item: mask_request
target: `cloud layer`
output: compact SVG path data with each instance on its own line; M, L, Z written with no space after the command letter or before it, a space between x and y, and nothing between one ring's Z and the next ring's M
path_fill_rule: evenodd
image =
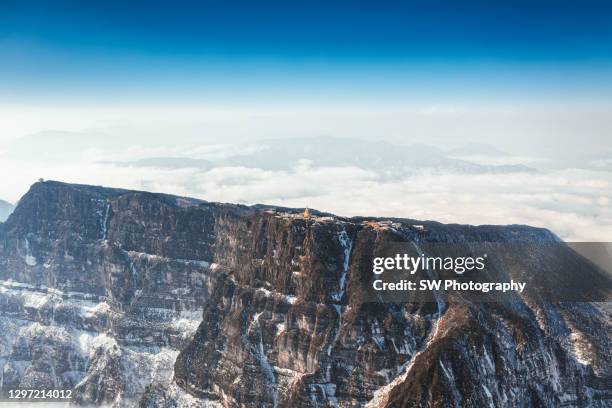
M245 167L181 168L126 167L110 163L97 163L90 160L51 163L2 160L0 164L0 173L13 175L4 182L3 190L15 192L13 196L7 198L15 200L20 191L40 177L71 182L104 185L192 196L207 200L251 204L258 203L294 207L308 206L341 215L390 216L432 220L449 223L486 224L526 224L549 228L564 239L572 241L612 241L611 173L604 171L569 169L534 173L486 174L445 174L423 171L395 178L357 167L314 167L307 161L297 162L290 170L269 170Z

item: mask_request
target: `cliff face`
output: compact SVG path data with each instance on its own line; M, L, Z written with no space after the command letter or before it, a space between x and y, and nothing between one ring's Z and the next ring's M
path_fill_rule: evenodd
M34 184L5 224L0 224L0 360L2 393L15 388L74 388L75 403L153 407L199 406L288 407L537 406L608 406L612 403L610 306L605 303L547 303L527 296L508 303L479 303L450 299L429 303L371 302L361 284L371 272L371 257L389 243L470 242L555 241L549 231L519 226L497 227L454 226L428 222L351 219L316 215L308 221L296 212L214 203L165 195L47 182Z
M13 388L41 388L74 389L75 402L87 404L114 403L118 405L133 405L152 381L167 383L172 379L172 367L179 350L187 346L201 319L202 306L206 298L209 264L204 244L192 253L185 243L189 225L199 218L209 220L205 210L188 211L193 202L173 198L92 187L76 186L47 182L34 185L7 222L0 226L0 299L2 310L0 321L1 381L3 393ZM208 239L204 221L200 229L200 238L194 235L194 242Z

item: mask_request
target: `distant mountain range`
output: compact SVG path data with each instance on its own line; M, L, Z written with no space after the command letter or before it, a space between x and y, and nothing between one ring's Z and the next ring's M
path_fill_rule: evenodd
M487 145L475 144L467 145L462 148L448 151L424 144L399 145L386 142L374 142L365 140L322 136L312 138L270 139L257 142L259 148L248 154L238 154L222 160L212 161L183 157L155 157L133 161L119 162L113 163L125 166L167 168L199 168L204 169L223 166L235 166L273 170L290 170L301 163L317 167L343 167L352 166L370 170L378 170L393 173L407 173L420 170L474 174L487 173L531 172L535 169L520 164L504 165L486 165L459 158L461 156L475 156L484 155L507 156L507 154Z
M115 161L106 163L123 166L138 167L149 167L167 169L194 168L203 169L213 168L213 163L207 160L190 158L191 157L153 157L151 158L141 159L132 161L122 162Z
M0 222L4 222L12 212L14 208L14 206L8 202L1 200L0 201Z
M458 148L452 149L447 152L449 156L454 157L469 157L478 156L501 157L509 157L509 154L494 147L486 144L480 143L470 143L465 145Z

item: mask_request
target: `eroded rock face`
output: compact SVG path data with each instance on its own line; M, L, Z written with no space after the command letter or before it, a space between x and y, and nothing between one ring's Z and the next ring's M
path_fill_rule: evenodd
M371 258L390 242L424 243L473 241L556 240L549 231L526 227L472 227L394 219L389 221L316 215L305 220L299 212L213 203L165 195L47 182L34 185L5 224L0 224L0 356L2 392L14 388L73 388L76 404L155 407L209 406L278 407L546 406L611 406L612 396L609 304L576 303L550 304L526 297L510 303L472 303L453 298L431 303L372 303L364 292L362 282L371 271Z
M209 249L190 250L186 244L186 233L194 236L194 242L205 242L207 232L205 221L211 218L198 210L188 210L197 202L141 193L129 193L125 191L47 182L34 185L9 220L0 226L0 343L2 372L0 376L3 393L14 388L37 388L74 389L74 403L134 406L150 383L170 384L173 376L173 365L179 351L189 343L202 318L202 307L207 297L210 264ZM188 224L198 217L204 221L198 233L188 230Z

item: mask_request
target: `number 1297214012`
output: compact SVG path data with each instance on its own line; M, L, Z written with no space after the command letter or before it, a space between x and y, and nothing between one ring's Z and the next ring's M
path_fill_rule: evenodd
M72 398L72 390L46 389L12 389L8 391L8 399L15 400L32 400L36 399L43 400L64 400Z

